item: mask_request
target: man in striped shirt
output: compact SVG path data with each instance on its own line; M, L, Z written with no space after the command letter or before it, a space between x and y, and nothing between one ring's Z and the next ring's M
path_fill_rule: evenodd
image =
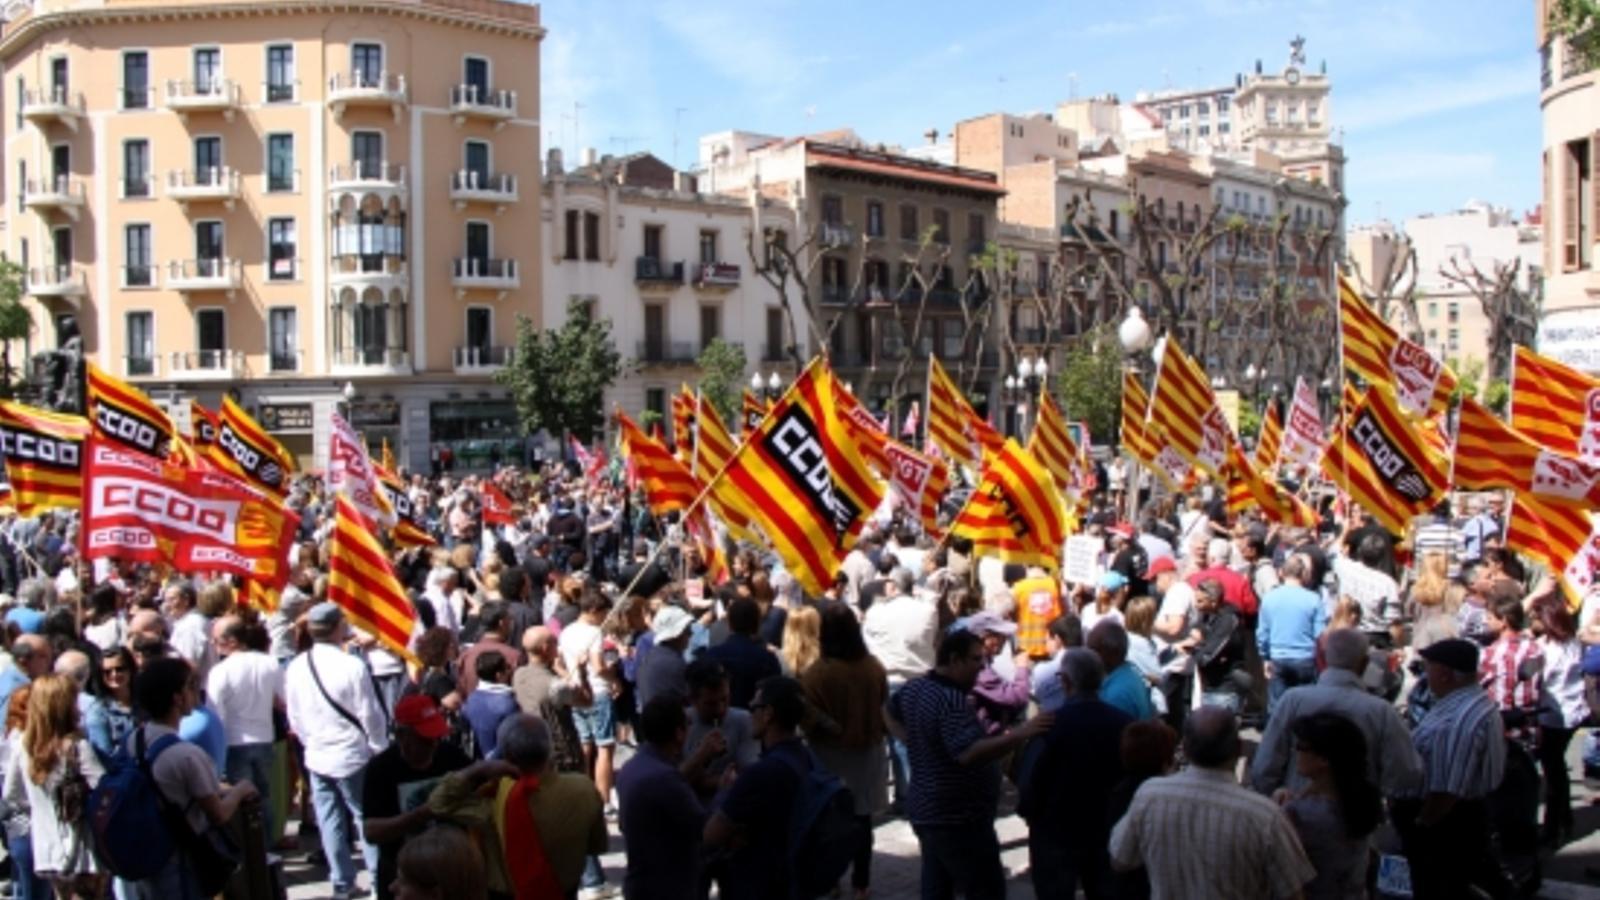
M1469 897L1472 884L1494 897L1510 896L1510 888L1492 850L1487 796L1501 784L1506 753L1499 709L1478 683L1479 655L1477 646L1468 640L1451 639L1437 642L1419 651L1426 664L1427 684L1436 701L1411 736L1425 767L1420 795L1394 800L1390 815L1402 837L1404 851L1410 863L1413 892L1417 899Z
M1506 736L1515 739L1530 738L1534 731L1543 681L1542 675L1543 661L1541 646L1525 631L1526 616L1521 597L1508 592L1506 596L1496 597L1486 611L1487 628L1496 639L1484 650L1479 668L1479 683L1500 710L1507 729Z
M1238 784L1233 771L1241 751L1236 717L1222 707L1206 706L1192 712L1185 721L1183 747L1191 766L1175 775L1151 779L1138 788L1129 810L1110 835L1110 853L1113 866L1121 870L1147 868L1152 897L1192 900L1270 900L1300 896L1302 886L1316 874L1291 823L1276 804Z

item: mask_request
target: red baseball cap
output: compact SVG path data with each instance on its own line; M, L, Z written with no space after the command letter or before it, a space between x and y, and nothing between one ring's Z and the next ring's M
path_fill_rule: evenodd
M430 696L423 694L414 694L402 698L396 706L394 717L396 726L411 729L421 737L431 740L441 739L449 733L450 725L435 700Z
M1150 562L1146 570L1140 578L1147 581L1152 580L1161 573L1174 572L1178 569L1173 558L1166 556L1160 556Z
M1124 539L1130 540L1135 536L1135 531L1132 525L1127 523L1119 523L1110 527L1109 532Z

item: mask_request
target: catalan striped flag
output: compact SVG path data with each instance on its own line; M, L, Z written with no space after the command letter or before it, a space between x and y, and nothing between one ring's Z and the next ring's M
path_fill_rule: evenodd
M1449 461L1431 448L1414 430L1391 392L1374 385L1332 436L1321 462L1322 472L1371 513L1390 533L1403 534L1411 518L1431 510L1449 489Z
M741 432L746 436L758 426L765 415L768 408L767 402L763 399L757 397L749 388L743 389L741 409L743 422Z
M1573 456L1546 449L1501 421L1473 398L1464 397L1460 406L1454 476L1457 487L1473 490L1509 489L1552 505L1564 504L1589 509L1600 508L1600 467L1585 462Z
M1441 412L1446 408L1458 383L1455 373L1420 345L1402 337L1363 300L1352 282L1341 275L1339 282L1340 331L1344 368L1358 375L1372 385L1391 385L1397 396L1400 408L1410 415Z
M1253 461L1255 468L1263 473L1271 473L1276 469L1283 436L1283 426L1279 406L1276 402L1268 402L1267 412L1262 421Z
M1528 494L1514 496L1505 534L1507 548L1527 555L1544 565L1561 582L1570 605L1577 609L1593 583L1600 565L1600 520L1591 512L1568 504L1550 503Z
M738 442L734 441L713 405L696 393L690 397L693 404L694 443L691 472L702 485L713 478L732 458ZM761 544L759 535L753 530L749 516L739 506L727 504L720 496L712 495L708 499L712 510L736 540L754 544Z
M287 495L290 477L295 471L294 458L238 404L228 395L224 394L219 416L217 439L210 449L210 459L224 470L280 498Z
M742 510L764 532L786 566L808 594L819 596L832 585L844 557L855 543L866 520L882 501L884 488L856 451L838 404L834 376L820 357L805 369L748 440L742 444L707 489L726 506Z
M1510 420L1513 428L1541 446L1600 465L1600 380L1518 344L1515 350L1511 382Z
M11 486L12 502L20 516L29 517L50 509L80 509L84 483L84 470L90 426L86 417L43 410L7 401L0 401L0 450L4 457L7 480Z
M671 402L671 414L673 426L672 439L675 453L686 465L694 466L694 419L697 402L695 394L685 385L673 396Z
M380 446L380 457L379 464L383 467L393 472L397 472L398 469L394 455L386 437L381 439Z
M1173 448L1196 467L1220 478L1227 460L1228 447L1237 441L1231 427L1217 402L1204 370L1169 338L1165 343L1150 400L1149 421L1160 424Z
M437 541L428 530L421 510L416 509L401 479L393 468L380 464L373 468L380 488L395 514L395 523L389 535L397 546L407 549L437 545Z
M190 400L191 444L203 454L210 455L210 445L215 443L218 426L217 415L203 406L198 400Z
M1238 513L1250 509L1257 509L1269 521L1300 528L1315 528L1319 519L1311 507L1270 478L1249 459L1238 444L1232 444L1229 451L1230 460L1227 505L1230 512Z
M85 361L87 388L87 413L94 434L118 446L159 459L166 459L176 451L177 429L165 411L154 403L144 392L102 369L92 361ZM191 459L181 459L186 464L193 464Z
M986 420L979 416L951 379L937 357L929 355L927 439L947 456L958 463L975 464L986 454L996 452L1004 445L1004 439Z
M690 507L701 488L689 470L664 447L643 432L629 416L619 410L615 414L619 427L622 452L633 466L633 471L645 490L646 502L653 514L659 516Z
M1081 474L1077 467L1079 453L1068 429L1064 414L1048 391L1041 388L1036 419L1026 448L1051 474L1058 489L1064 493L1075 496L1081 484Z
M337 496L335 526L329 542L327 598L342 608L355 626L373 635L385 646L403 657L410 658L409 644L416 622L416 612L375 535L367 528L360 512L344 496Z
M1053 476L1033 455L1012 440L1007 440L999 453L990 455L978 484L950 527L949 535L971 539L975 553L994 555L1005 561L1040 566L1052 571L1058 568L1067 529L1063 506L1052 482Z
M1120 437L1122 448L1141 463L1148 467L1152 465L1156 452L1148 433L1149 427L1147 420L1149 401L1149 396L1135 372L1124 372L1122 383Z

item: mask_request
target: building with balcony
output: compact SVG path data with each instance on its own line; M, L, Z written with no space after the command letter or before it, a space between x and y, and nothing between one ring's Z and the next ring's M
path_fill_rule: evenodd
M647 411L661 415L664 431L671 437L670 397L681 385L697 381L696 360L715 337L744 348L748 374L778 372L787 379L796 372L785 348L797 344L808 357L810 324L797 290L789 290L799 337L790 328L777 290L752 263L752 251L760 258L763 228L797 236L800 225L794 209L747 192L744 196L700 193L702 182L646 153L598 158L591 151L581 165L567 171L558 151L552 151L542 187L544 322L558 328L574 302L584 313L610 322L613 341L623 360L623 373L607 392L606 406L617 405L636 418Z
M521 315L542 323L539 198L517 192L539 178L539 9L509 0L309 1L286 5L227 0L185 5L154 0L18 0L0 31L0 65L16 107L4 120L4 196L0 241L7 256L22 263L36 331L14 356L55 346L69 317L97 363L134 381L186 425L191 397L211 406L230 391L308 465L323 465L329 415L345 405L344 385L355 388L347 413L374 446L385 440L405 464L426 468L432 444L451 444L461 462L520 457L522 442L507 391L493 382Z
M713 191L739 196L754 191L770 205L795 209L803 230L781 242L796 251L797 263L809 273L809 304L818 334L826 340L834 368L875 413L892 412L898 420L913 401L924 402L928 354L936 352L949 370L979 401L998 389L999 314L991 282L996 273L981 263L996 235L997 203L1006 193L995 174L933 161L866 144L852 130L842 130L788 140L734 130L704 136L699 140L700 178Z
M1595 176L1600 158L1600 72L1590 68L1570 37L1549 28L1556 0L1534 0L1536 40L1541 62L1541 90L1543 194L1542 213L1545 282L1544 303L1537 349L1581 369L1600 375L1600 224L1600 194L1595 191ZM1581 39L1594 41L1592 32Z

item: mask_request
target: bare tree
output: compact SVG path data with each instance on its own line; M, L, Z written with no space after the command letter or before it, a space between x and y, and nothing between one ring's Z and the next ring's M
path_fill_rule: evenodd
M1422 331L1417 299L1419 267L1417 252L1413 241L1406 235L1396 235L1394 251L1379 259L1374 272L1363 272L1354 258L1349 256L1343 261L1353 279L1380 318L1397 326L1402 336L1416 343L1422 343ZM1394 322L1396 306L1400 314L1400 322Z
M1538 299L1534 292L1526 289L1520 284L1521 258L1507 262L1496 262L1487 273L1474 261L1452 256L1438 271L1446 282L1464 289L1477 299L1487 322L1488 342L1487 380L1509 380L1514 345L1531 343L1538 311Z

